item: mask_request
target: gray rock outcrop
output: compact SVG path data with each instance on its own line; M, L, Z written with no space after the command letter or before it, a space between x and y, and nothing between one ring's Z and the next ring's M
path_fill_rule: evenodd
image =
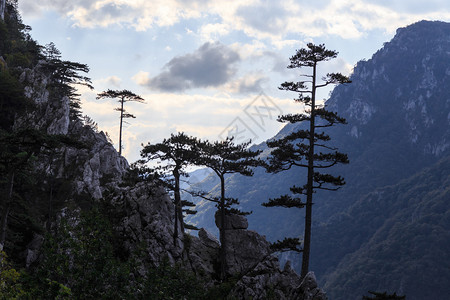
M237 229L233 230L225 230L226 238L226 251L227 271L230 275L241 274L245 273L251 270L268 256L271 254L270 249L270 243L263 237L254 231L242 229Z
M75 167L70 176L74 178L77 188L77 193L86 192L95 199L101 199L104 191L107 187L109 182L111 186L115 187L122 179L129 167L127 160L123 157L118 155L118 153L108 140L103 132L96 132L88 126L83 125L81 121L74 121L70 127L70 132L89 147L85 149L79 149L71 147L67 147L63 149L64 157L64 165L69 166L71 165ZM63 168L60 172L65 172Z
M42 160L40 168L47 173L57 177L71 179L75 187L75 194L79 195L85 193L95 199L102 199L106 181L119 183L129 167L125 158L119 156L117 152L104 133L98 131L90 126L86 125L79 119L71 120L70 115L70 101L68 97L51 96L48 87L51 79L41 70L47 62L41 61L32 69L23 69L20 76L20 80L25 87L25 96L34 101L36 108L25 116L15 121L15 128L33 128L54 135L67 135L80 144L80 146L64 146L54 152L51 161Z
M219 263L219 257L220 245L216 237L202 228L199 232L197 237L193 236L189 236L190 242L184 244L186 248L187 255L185 260L194 272L194 273L204 277L210 281L214 279L218 271Z
M290 299L316 300L326 300L328 299L325 292L321 289L318 286L314 272L309 272L302 281L298 287L294 289L290 295Z
M244 216L236 215L227 215L225 221L227 273L231 276L237 276L239 279L230 294L239 299L294 299L323 300L327 299L325 293L319 289L313 273L309 273L301 283L300 278L291 267L290 262L286 263L285 267L281 271L278 259L271 251L269 242L255 231L247 230L248 223ZM216 214L216 224L220 224L220 219L219 214Z
M117 196L113 198L112 203L121 218L116 227L123 239L123 246L125 251L131 254L144 245L145 254L144 259L150 263L158 265L164 258L168 258L172 264L181 257L183 246L182 236L173 244L173 235L174 227L172 219L174 212L174 207L171 200L162 188L149 184L141 183L132 188L128 187L120 189Z
M50 134L68 134L70 121L69 115L70 111L69 99L67 96L61 97L50 97L50 93L47 87L50 83L49 77L43 73L41 69L46 62L42 61L32 69L23 69L19 79L25 87L25 96L33 100L36 104L37 108L28 114L25 118L16 121L16 127L20 127L24 125L32 125L36 129L43 130Z

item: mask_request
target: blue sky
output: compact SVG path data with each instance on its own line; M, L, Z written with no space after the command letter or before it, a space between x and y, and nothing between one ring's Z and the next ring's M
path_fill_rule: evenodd
M348 76L358 60L367 59L395 35L395 30L421 20L450 21L450 5L447 0L322 0L312 1L294 0L284 1L252 0L239 1L183 0L82 0L75 1L58 0L19 0L19 8L25 23L32 26L32 37L43 45L53 41L61 51L64 59L89 64L95 91L82 90L83 112L98 123L100 129L108 132L117 146L119 122L118 113L112 109L118 105L112 100L95 100L96 93L109 89L128 89L146 98L146 104L131 103L125 108L138 118L129 120L124 129L123 154L132 162L139 158L140 144L149 142L156 143L178 131L213 140L238 133L237 137L242 141L249 138L258 143L274 135L283 126L274 120L277 114L300 111L301 107L291 100L295 95L277 90L280 83L297 79L298 71L286 69L290 56L309 42L325 43L327 47L339 52L338 58L322 66L321 73L341 72ZM322 91L321 97L326 98L330 91Z

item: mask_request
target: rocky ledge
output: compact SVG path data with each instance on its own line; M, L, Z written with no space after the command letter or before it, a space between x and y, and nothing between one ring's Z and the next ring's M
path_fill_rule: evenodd
M216 281L219 262L220 243L216 237L204 229L200 229L198 237L186 234L178 240L174 246L172 237L174 228L173 221L174 207L169 197L161 190L155 187L142 184L122 193L116 198L118 207L126 206L126 215L120 224L120 229L127 238L124 242L131 252L134 246L146 242L148 259L157 264L162 257L168 257L171 262L181 261L196 274L202 277L212 285ZM248 223L245 217L236 215L231 215L226 218L227 258L227 268L229 276L238 279L230 294L240 299L266 299L273 296L277 299L313 299L322 300L327 298L324 292L318 288L314 273L309 273L301 283L299 276L294 272L289 263L281 270L277 257L273 255L270 249L270 244L265 238L254 231L247 229Z

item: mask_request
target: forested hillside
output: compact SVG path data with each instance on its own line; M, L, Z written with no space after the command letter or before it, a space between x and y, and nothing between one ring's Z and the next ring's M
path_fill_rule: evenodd
M449 242L450 238L449 227L450 216L448 200L450 199L450 156L395 185L379 189L361 198L339 217L339 221L331 222L327 229L333 227L333 231L346 232L345 236L335 237L333 241L336 249L344 249L349 245L357 244L362 246L356 251L346 255L325 279L330 298L335 299L358 299L365 289L374 290L387 290L408 295L407 299L444 299L450 292L448 277L450 266ZM322 232L317 237L319 244L323 237L328 236L329 232Z

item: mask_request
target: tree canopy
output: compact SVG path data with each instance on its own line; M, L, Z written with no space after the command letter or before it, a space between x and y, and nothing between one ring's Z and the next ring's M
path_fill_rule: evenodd
M141 151L142 158L147 162L156 161L163 163L151 170L160 176L165 178L165 185L174 193L175 215L174 232L173 239L175 244L178 237L178 226L184 234L184 228L186 224L184 223L183 212L194 215L195 211L188 209L183 209L183 206L195 206L192 202L186 201L181 199L181 192L180 179L182 175L187 176L186 168L194 163L197 156L197 147L198 139L187 135L183 132L176 134L171 134L170 138L164 139L161 143L153 144L148 143ZM194 226L187 226L194 229ZM167 173L171 175L169 177Z
M113 110L120 111L120 118L119 141L119 156L122 152L122 131L124 119L129 118L137 118L132 114L127 112L124 107L124 102L134 102L145 103L145 100L140 96L128 90L107 90L97 95L97 99L102 99L106 98L117 99L120 104L121 105Z
M225 221L226 215L233 214L249 214L241 211L231 206L239 204L238 199L226 197L226 192L225 185L226 175L235 173L246 176L252 176L253 172L252 167L260 166L263 163L257 157L262 151L254 151L248 148L250 141L242 144L235 144L233 138L228 138L224 140L212 142L202 140L199 144L199 154L195 164L205 166L213 170L220 179L220 196L217 198L209 198L202 196L206 199L217 203L218 211L220 218L220 223L219 230L220 234L221 250L220 256L221 264L221 278L225 279L227 275L226 248L227 244L225 230Z

